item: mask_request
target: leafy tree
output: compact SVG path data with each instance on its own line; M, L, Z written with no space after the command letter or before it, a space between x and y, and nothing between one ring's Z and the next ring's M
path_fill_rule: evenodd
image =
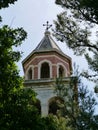
M98 32L96 29L94 33L93 29L95 29L98 27L98 8L97 10L98 5L98 1L96 0L60 0L56 0L55 3L63 8L64 11L58 15L57 16L57 20L54 21L55 25L55 29L54 33L57 39L61 41L66 43L68 47L72 49L76 55L84 55L88 63L89 68L94 72L88 73L88 71L86 71L82 74L86 77L93 80L97 80L98 78L98 40L97 35L98 37ZM94 35L96 40L92 40L91 37L93 37Z
M62 103L57 104L60 106L60 111L57 113L66 119L68 119L68 121L66 125L73 130L97 130L98 126L97 120L98 122L97 116L94 115L95 105L96 105L96 101L93 95L93 94L88 91L87 87L85 87L82 83L81 85L80 79L79 81L77 77L71 77L70 80L70 82L68 86L66 86L63 84L61 79L57 79L56 84L56 92L58 96L62 98L64 102L61 104ZM79 88L77 91L76 85L78 83Z
M4 1L6 0L1 0L0 3L0 9L4 8L9 7L10 4L14 4L17 0L8 0Z
M19 72L16 65L16 62L18 62L21 56L21 52L17 51L17 52L13 50L14 45L16 47L20 45L21 45L22 41L25 40L25 39L27 35L25 31L22 28L12 29L11 28L7 26L4 26L0 28L0 129L5 130L12 130L10 129L17 130L29 130L33 128L36 130L40 127L39 123L41 119L40 115L38 113L36 107L32 104L31 106L30 103L31 99L34 103L36 101L35 96L36 96L34 91L29 89L24 89L23 86L23 79L19 76Z
M50 114L51 115L47 115L49 116L44 118L43 119L44 124L46 124L44 129L46 130L50 129L48 130L71 130L73 129L69 126L67 124L69 120L66 118L67 119L63 118L65 117L57 116Z
M19 76L19 72L16 65L16 61L17 63L21 57L21 52L13 50L13 47L17 47L17 46L21 45L22 41L24 41L27 36L27 33L22 29L24 28L19 28L15 29L11 28L6 25L0 27L0 129L5 130L12 130L10 129L17 130L29 130L35 128L33 129L38 130L39 126L40 126L39 123L41 119L40 115L38 113L36 108L33 104L31 105L30 106L30 101L31 101L35 102L36 100L35 96L36 96L35 92L33 90L29 89L24 89L23 86L23 79ZM14 4L15 1L13 0L8 0L6 1L0 1L0 9L3 7L7 7L12 3Z
M42 118L37 109L35 105L36 103L36 95L34 91L32 89L26 88L23 87L23 81L22 77L19 76L19 70L17 69L16 62L18 62L21 57L21 52L13 50L13 47L17 47L22 44L22 43L25 39L27 37L27 33L21 28L14 29L9 27L10 26L5 25L0 27L0 130L46 130L44 129L51 130L57 130L57 127L56 122L52 116L50 117ZM14 4L16 0L5 0L7 1L2 0L1 2L0 0L0 9L3 8L7 7L11 4Z

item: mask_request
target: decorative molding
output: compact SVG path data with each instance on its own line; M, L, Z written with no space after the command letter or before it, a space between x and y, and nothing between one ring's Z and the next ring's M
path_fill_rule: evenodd
M37 58L41 58L45 57L45 58L49 57L53 57L53 56L57 58L61 61L68 65L69 68L69 63L64 60L63 60L57 56L55 55L50 55L52 56L46 55L42 55L44 56L35 56L32 60L27 63L29 64L26 64L25 68L32 62Z
M57 63L57 77L59 77L59 68L61 65L64 69L64 77L65 77L69 76L67 74L68 72L65 66L63 66L65 65L61 63Z
M32 79L34 79L34 67L35 66L31 65L27 68L25 75L25 80L28 80L28 72L31 68L32 70Z
M39 62L38 67L38 79L40 79L41 75L40 76L41 72L40 74L41 70L41 67L42 63L46 62L47 63L49 64L50 72L50 78L52 78L52 65L51 61L47 60L43 60Z

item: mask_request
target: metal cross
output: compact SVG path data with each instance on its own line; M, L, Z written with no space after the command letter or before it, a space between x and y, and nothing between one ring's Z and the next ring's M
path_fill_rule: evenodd
M49 28L53 26L48 24L50 23L47 21L45 25L44 23L43 26L46 26L46 30L47 32Z

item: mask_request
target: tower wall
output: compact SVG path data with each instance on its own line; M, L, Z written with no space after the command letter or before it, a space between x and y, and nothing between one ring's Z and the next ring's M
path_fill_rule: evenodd
M41 112L42 116L45 116L51 112L51 103L52 99L53 101L57 99L58 98L56 94L54 92L55 86L55 82L57 77L62 77L62 78L64 82L65 86L68 86L69 81L69 77L70 77L72 71L72 67L71 58L63 53L58 46L51 37L49 31L46 31L44 37L35 49L26 57L22 63L23 64L23 68L25 77L24 86L28 88L32 88L37 94L37 99L39 100L41 108Z
M70 63L65 56L65 58L63 57L60 56L62 55L57 55L51 52L50 51L50 56L49 53L45 54L46 55L40 54L36 54L36 55L31 57L30 60L28 60L24 65L26 81L28 78L27 79L28 75L27 77L28 73L28 69L29 71L28 67L29 69L31 65L33 73L33 79L40 79L40 71L39 69L41 68L41 64L45 62L49 63L50 68L51 70L51 74L50 78L54 78L58 77L58 68L60 65L64 68L66 75L65 73L65 77L70 76L71 70L70 65Z

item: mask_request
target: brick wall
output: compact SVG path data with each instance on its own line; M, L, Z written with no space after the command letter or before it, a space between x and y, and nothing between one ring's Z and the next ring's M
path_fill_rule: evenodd
M45 61L49 61L51 63L52 69L52 78L58 77L57 76L57 64L60 63L64 66L65 66L65 67L67 70L67 75L69 76L71 70L70 67L70 62L66 57L59 55L55 53L53 53L47 54L49 53L45 54L38 54L40 53L37 54L33 56L33 55L25 62L23 66L26 74L26 70L27 71L29 66L33 66L34 70L33 69L34 73L34 79L38 79L38 66L40 62Z

